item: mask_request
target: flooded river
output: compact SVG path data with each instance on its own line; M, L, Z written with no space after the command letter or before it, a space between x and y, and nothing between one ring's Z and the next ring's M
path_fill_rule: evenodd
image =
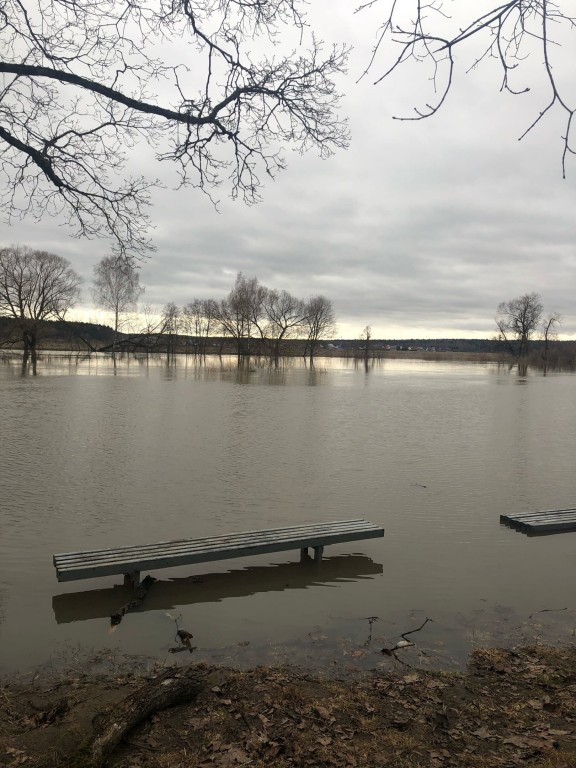
M0 672L19 671L79 654L119 652L172 661L189 661L188 653L174 653L176 625L193 633L196 658L236 664L286 660L314 668L372 667L395 662L379 652L430 618L403 657L408 663L440 667L460 666L472 646L530 641L571 641L575 624L576 533L530 538L500 526L499 514L576 506L576 378L573 374L521 375L497 364L385 360L367 370L344 359L319 359L312 370L298 359L275 371L265 365L238 372L233 360L181 358L168 367L164 360L122 360L114 370L109 357L81 359L51 356L38 363L38 376L22 376L18 360L0 360L0 493ZM112 629L109 617L131 598L120 576L58 584L52 563L53 553L360 517L385 526L385 538L328 547L322 565L299 564L296 551L160 571L144 604Z

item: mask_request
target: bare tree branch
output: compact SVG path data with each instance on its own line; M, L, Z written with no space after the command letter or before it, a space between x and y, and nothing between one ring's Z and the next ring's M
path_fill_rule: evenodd
M4 192L0 201L7 218L65 213L79 236L112 238L115 254L134 256L149 250L147 207L156 178L130 177L126 170L130 152L139 144L148 143L158 159L175 163L181 184L196 187L209 194L225 183L232 195L251 203L260 199L261 173L273 176L284 167L283 148L316 149L324 158L348 143L347 126L337 115L338 101L335 78L344 71L348 50L344 47L323 51L323 45L311 37L306 48L295 38L297 48L271 58L252 54L247 43L257 49L261 40L276 42L280 33L304 35L305 23L300 0L143 0L137 4L127 0L36 0L5 0L0 8L0 143L3 147L0 180Z
M368 64L362 76L366 76L381 66L380 61L390 54L391 62L384 64L374 83L380 83L411 62L428 65L434 94L432 100L414 108L414 115L396 115L397 120L420 120L434 115L443 105L452 87L456 67L464 58L456 58L457 51L463 54L466 45L470 44L471 56L468 72L490 59L498 61L501 72L500 90L518 96L531 90L530 81L536 78L528 65L528 59L535 59L544 71L547 90L542 96L543 108L518 139L524 138L554 108L564 114L564 134L562 138L562 173L565 178L568 157L576 152L575 138L572 131L576 104L573 88L562 79L562 68L555 59L554 53L560 49L561 34L576 32L576 15L566 0L511 0L483 11L477 3L451 5L445 0L373 0L358 7L355 12L377 11L384 5L385 10ZM569 52L565 56L564 69L571 67L572 57ZM449 6L462 15L454 18L446 11ZM522 75L526 80L516 84ZM557 37L550 33L553 26Z

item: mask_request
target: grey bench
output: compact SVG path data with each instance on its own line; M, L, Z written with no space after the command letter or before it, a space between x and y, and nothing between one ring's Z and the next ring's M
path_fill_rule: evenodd
M301 559L308 557L308 548L314 549L314 560L321 561L324 546L357 540L384 537L384 528L364 520L346 520L334 522L300 525L266 530L252 531L194 539L183 539L153 544L59 554L54 555L53 560L59 582L111 575L123 574L126 580L138 585L141 571L158 569L296 549L301 550Z
M551 510L532 513L525 513L513 515L500 515L500 522L505 525L529 536L533 536L576 531L576 509L566 509L562 510Z

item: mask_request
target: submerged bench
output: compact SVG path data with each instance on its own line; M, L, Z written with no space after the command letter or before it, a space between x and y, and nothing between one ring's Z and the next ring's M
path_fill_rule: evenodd
M524 513L516 515L500 515L500 522L522 533L532 536L555 533L560 533L572 531L576 531L576 509L567 509L563 510L553 510L531 513Z
M126 580L138 585L141 571L207 562L281 551L300 549L302 560L307 557L309 548L313 548L315 561L321 561L324 546L357 540L384 537L384 528L364 520L346 520L334 522L311 524L193 539L184 539L145 545L59 554L54 555L53 560L59 582L111 575L123 574Z

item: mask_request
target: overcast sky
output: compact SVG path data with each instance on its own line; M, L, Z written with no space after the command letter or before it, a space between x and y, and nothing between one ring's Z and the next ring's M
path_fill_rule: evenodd
M365 324L372 324L374 338L492 337L495 332L494 316L499 303L527 292L540 292L546 310L562 313L561 337L576 336L576 157L562 180L561 157L565 121L556 112L520 142L518 138L546 103L547 93L538 90L538 54L529 65L537 86L527 95L515 97L499 92L500 74L492 64L457 79L448 101L437 116L421 122L394 122L393 114L407 114L423 92L427 72L421 67L374 86L375 75L356 82L369 57L377 15L354 16L348 0L312 0L311 22L324 40L354 42L348 77L342 80L342 115L349 118L352 137L350 148L326 160L288 152L288 168L263 189L264 202L251 208L222 196L218 213L207 197L195 190L157 190L151 212L157 253L141 265L141 279L146 288L146 301L160 307L171 300L180 306L196 298L223 298L231 288L238 270L272 288L286 289L302 298L322 292L334 302L341 337L358 337ZM84 316L96 319L89 290L93 265L109 251L107 241L79 241L70 237L69 230L46 218L41 223L19 222L2 226L4 244L19 243L50 250L68 258L85 280L83 300ZM143 149L137 163L147 165L151 154ZM573 47L566 59L573 71Z

